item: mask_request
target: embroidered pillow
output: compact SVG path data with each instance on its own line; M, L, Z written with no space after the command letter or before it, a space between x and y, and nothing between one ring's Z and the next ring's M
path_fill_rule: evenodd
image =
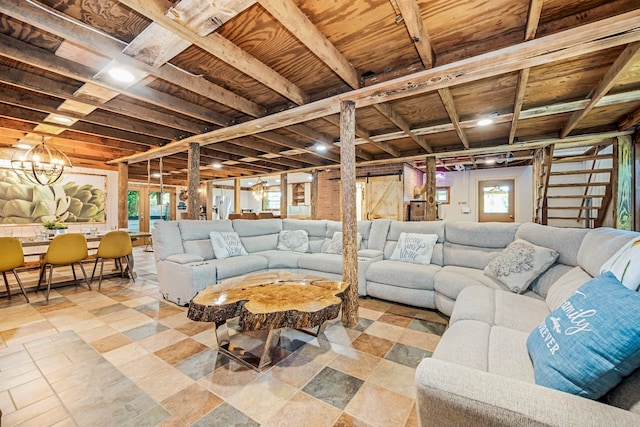
M640 366L640 317L637 312L640 305L640 294L630 290L620 283L612 273L608 272L589 281L582 286L558 308L550 313L541 324L532 331L527 340L527 347L534 366L534 376L537 384L593 399L598 399L633 371Z
M325 241L322 246L321 252L325 253L334 254L342 254L342 246L343 232L335 232L330 240ZM357 241L357 247L359 248L363 237L361 233L357 233L356 237Z
M399 261L417 264L430 264L433 252L438 236L435 234L430 234L408 233L402 232L399 237L397 244L389 260Z
M554 250L538 246L521 239L517 239L509 245L495 258L484 268L484 274L495 279L509 288L512 292L519 293L525 292L530 284L541 274L549 268L555 261L559 254Z
M211 231L209 234L215 256L219 259L222 259L235 256L248 255L237 233L233 232L223 232Z
M611 271L616 277L620 281L628 288L633 291L637 290L640 286L640 238L629 242L614 254L610 259L605 262L601 268L600 273L607 271Z
M309 252L309 243L308 232L304 230L283 230L279 232L277 250L285 250L289 251L302 252L304 253Z

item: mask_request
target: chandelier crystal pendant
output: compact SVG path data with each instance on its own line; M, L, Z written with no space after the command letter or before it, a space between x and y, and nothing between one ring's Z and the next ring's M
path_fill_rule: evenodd
M23 176L33 183L38 185L48 185L57 182L61 177L65 169L72 166L68 157L60 150L52 146L45 145L44 137L42 137L42 142L33 147L22 156L15 152L11 159L11 165L14 171L19 175Z

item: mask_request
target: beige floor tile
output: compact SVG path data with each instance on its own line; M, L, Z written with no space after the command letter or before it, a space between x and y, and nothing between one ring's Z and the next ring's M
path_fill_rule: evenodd
M55 394L47 382L42 376L26 383L10 388L9 393L15 405L18 410L33 404Z
M307 382L322 370L324 366L296 353L286 358L268 371L268 374L282 381L299 389L303 387Z
M364 333L357 339L352 343L352 347L358 350L381 358L384 357L394 344L393 341L383 338Z
M367 334L375 336L389 340L395 342L400 338L405 331L405 328L391 324L380 321L376 321L367 328L366 331Z
M414 380L415 374L415 370L407 366L388 360L382 359L367 380L369 383L376 384L385 388L415 400L415 384Z
M127 345L123 346L105 353L103 355L106 359L116 366L119 366L146 355L150 353L136 343L132 343Z
M94 349L100 353L105 353L116 349L132 343L130 339L123 335L119 333L114 334L92 342L91 345Z
M276 378L265 375L261 375L253 381L242 388L236 393L226 399L227 401L253 419L262 424L266 422L274 416L296 392L296 388L285 383Z
M217 341L214 328L213 327L209 330L206 330L197 334L193 335L191 338L207 346L207 347L217 349Z
M0 392L5 391L29 382L42 378L40 371L34 365L34 369L31 369L19 375L13 376L0 382Z
M315 398L303 392L298 392L290 399L285 404L271 419L262 425L266 427L297 427L303 424L308 427L329 427L333 426L340 416L342 412L338 409Z
M190 338L186 339L154 352L157 356L164 360L171 365L178 363L194 355L207 349L206 346Z
M17 426L22 424L29 425L29 421L49 411L62 406L62 404L56 396L51 396L28 406L2 416L2 422L4 426ZM30 424L32 425L41 426L38 424Z
M433 352L440 340L440 336L410 329L405 329L403 334L397 341L401 343Z
M84 341L88 343L92 343L99 340L108 337L118 332L107 324L103 324L93 328L81 331L77 331L77 333Z
M7 389L6 391L4 391L0 392L0 410L1 408L3 414L6 415L16 410L15 406Z
M168 329L159 333L143 339L136 342L141 346L150 352L155 352L177 343L184 340L188 338L188 336L180 332L176 331L172 329Z
M22 327L9 329L0 333L4 341L11 345L10 343L20 339L26 338L30 341L34 340L45 331L50 331L57 332L54 326L48 321L42 318L42 320L28 324Z
M168 366L166 362L156 356L155 354L150 353L117 367L122 373L135 383L138 383L148 378L156 376Z
M365 383L356 394L346 407L345 412L374 426L381 427L404 427L408 418L413 405L413 400L409 398L374 384Z
M382 358L348 348L339 353L328 366L345 373L361 379L366 380L367 378L380 362Z
M137 311L132 309L126 309L119 312L113 313L110 315L100 318L106 323L110 324L110 326L118 331L122 332L141 326L154 322L152 321L154 320Z
M406 427L419 427L419 425L416 405L414 404L409 417L405 426Z
M62 353L57 353L46 357L38 359L36 363L41 372L46 376L55 372L61 369L67 369L73 365L72 361L68 358L66 354Z
M415 317L419 319L432 321L445 324L448 324L449 318L436 311L420 310L416 313Z
M20 425L25 427L30 426L38 427L53 426L59 425L61 423L65 422L69 425L76 425L76 423L71 419L69 414L63 405L59 405L47 411L32 418L27 422Z
M147 377L143 380L135 383L144 391L155 400L159 402L172 396L179 391L194 383L192 379L170 365L166 365L164 368L157 370L154 376Z
M254 370L240 365L233 361L220 367L210 374L197 381L206 388L225 399L226 399L240 391L246 385L255 380L260 374Z
M21 328L33 323L41 321L46 319L34 307L26 303L15 306L2 307L2 315L0 319L0 332L13 329L19 327ZM4 340L4 334L2 334L3 338Z
M334 349L343 347L335 343L331 343L323 339L314 339L303 346L297 353L307 358L325 366L331 362L337 355L337 353Z
M352 416L346 413L343 413L336 423L335 422L334 427L371 427L371 424L367 423Z
M169 411L172 415L171 419L166 420L167 423L180 422L188 424L193 423L216 407L222 404L223 400L199 384L193 384L181 390L175 394L161 402L162 406Z
M364 307L360 306L362 307L359 307L359 317L365 318L371 320L376 320L385 313L383 312L375 310L374 310Z
M340 324L339 325L335 325L328 328L325 331L319 338L328 340L330 342L345 346L349 346L351 342L360 336L361 332L352 329L346 328Z

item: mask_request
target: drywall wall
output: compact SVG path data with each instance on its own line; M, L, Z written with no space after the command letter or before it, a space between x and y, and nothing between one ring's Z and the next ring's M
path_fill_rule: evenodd
M439 218L448 221L478 221L478 216L477 208L478 204L477 194L478 181L497 179L514 179L516 191L515 196L515 222L531 222L533 214L532 178L532 166L527 166L519 167L499 168L463 171L459 172L453 171L446 171L443 179L437 181L437 187L450 186L450 203L439 205ZM462 212L468 208L469 213Z

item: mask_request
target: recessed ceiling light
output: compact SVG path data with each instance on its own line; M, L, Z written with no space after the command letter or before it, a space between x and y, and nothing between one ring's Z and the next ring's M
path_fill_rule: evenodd
M307 178L308 181L312 181L313 179L313 178L310 174Z
M116 67L109 69L108 74L114 79L120 82L127 83L131 83L135 80L135 76L130 72L122 68Z
M51 115L51 119L59 123L65 124L69 124L73 123L74 120L68 117L53 115L52 117Z
M479 126L485 126L489 125L493 123L493 119L487 118L486 118L478 121L477 124Z
M485 164L494 164L496 163L496 159L490 158L485 160Z
M315 150L319 152L323 152L327 150L327 146L325 144L321 143L315 145Z
M212 166L214 169L220 169L222 168L222 164L218 163L213 163Z
M20 143L15 146L15 147L19 149L25 150L29 150L31 147L30 145L22 143Z
M276 179L275 181L276 183L280 183L282 181L280 179Z
M155 178L159 178L161 176L160 173L154 173L151 175Z

